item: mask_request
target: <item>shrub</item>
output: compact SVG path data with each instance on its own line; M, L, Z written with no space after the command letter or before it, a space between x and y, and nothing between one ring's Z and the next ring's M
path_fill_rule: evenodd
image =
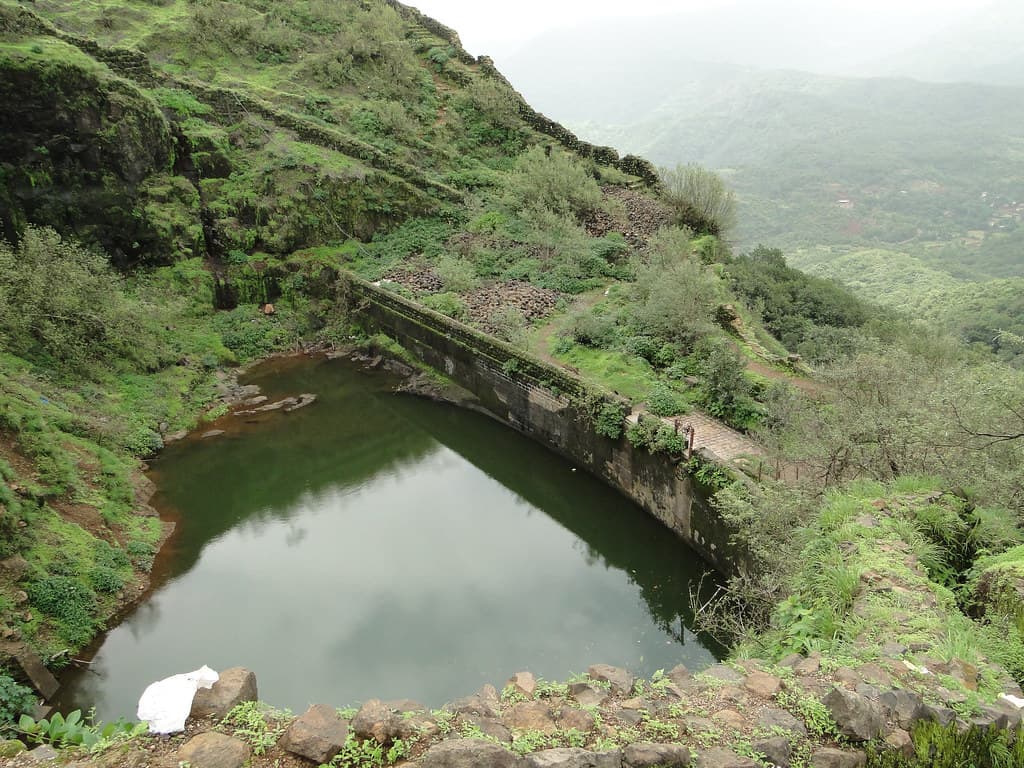
M635 323L640 334L656 336L664 340L688 345L709 330L714 309L721 291L720 281L695 260L688 259L665 266L650 265L639 268L633 294Z
M96 566L89 572L89 579L94 589L99 592L111 594L120 591L124 585L124 581L118 572L109 567L103 566Z
M701 370L703 380L702 389L702 403L712 415L722 418L732 425L741 428L748 428L755 425L760 416L760 410L752 396L753 386L746 376L746 365L740 354L730 346L724 343L711 345L704 352Z
M621 437L626 416L626 409L621 403L603 403L600 407L595 418L594 427L597 434L614 440Z
M85 370L126 360L142 367L152 367L158 363L158 337L152 319L152 309L126 296L121 278L115 273L104 256L67 240L51 229L40 229L29 226L16 249L0 240L0 341L12 353L50 366Z
M697 233L718 236L731 229L735 222L736 202L734 193L728 189L718 175L698 165L679 165L674 169L662 169L661 176L665 198L673 210L677 224L688 227Z
M462 320L465 316L465 306L458 296L452 293L441 293L427 296L423 298L422 303L429 308L453 318Z
M573 340L577 343L592 347L601 347L606 346L612 341L615 326L614 321L607 317L590 312L582 312L573 319L570 326Z
M514 171L509 180L509 190L515 204L522 207L545 209L560 215L581 218L599 207L601 200L601 192L596 182L581 164L568 154L561 152L546 153L541 147L535 147L518 157Z
M498 310L490 316L489 321L495 336L502 340L515 345L524 345L526 338L527 322L522 312L514 307L507 306Z
M255 305L241 305L235 309L217 314L213 326L220 331L224 346L236 354L241 362L248 361L264 357L272 352L286 348L294 341L295 336L284 324L278 316L268 317L260 314Z
M451 255L446 254L438 260L435 270L442 281L445 291L453 293L469 293L477 287L479 282L472 263L467 260Z
M89 640L95 625L94 613L96 608L96 594L75 578L67 575L51 575L42 578L30 584L27 590L32 604L42 612L56 620L59 634L67 642L76 646L81 646Z
M34 692L29 688L18 683L4 671L0 671L0 726L16 722L20 715L32 712L36 704L36 698Z
M660 416L672 416L686 411L686 406L677 393L666 385L659 383L653 387L647 398L647 406L651 413Z

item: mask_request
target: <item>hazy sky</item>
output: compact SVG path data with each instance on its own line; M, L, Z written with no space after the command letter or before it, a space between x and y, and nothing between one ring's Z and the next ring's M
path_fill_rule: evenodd
M405 0L410 4L458 31L466 48L475 55L486 54L499 56L511 53L530 40L554 29L570 27L584 19L588 20L667 16L700 9L746 6L762 11L776 5L779 9L779 25L785 24L787 14L807 13L834 19L837 27L843 27L855 16L862 28L889 29L896 27L909 31L933 31L986 4L975 0L625 0Z

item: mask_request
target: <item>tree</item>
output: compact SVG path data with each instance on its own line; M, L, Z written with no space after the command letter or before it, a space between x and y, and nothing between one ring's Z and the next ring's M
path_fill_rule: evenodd
M677 224L688 227L698 234L710 234L718 237L729 231L735 225L736 209L735 196L718 175L696 164L678 165L675 169L662 169L660 174L666 200L672 209Z

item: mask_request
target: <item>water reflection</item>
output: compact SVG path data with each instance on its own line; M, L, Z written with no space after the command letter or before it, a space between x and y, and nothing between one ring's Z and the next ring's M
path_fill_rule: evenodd
M95 705L101 717L131 714L140 691L153 679L209 664L215 668L244 664L257 672L262 698L297 710L316 700L339 705L372 697L414 697L434 706L525 668L549 678L564 677L595 662L617 663L645 673L681 662L694 669L713 662L713 650L686 629L689 585L705 568L695 555L638 508L571 465L486 417L383 391L379 380L338 363L314 363L290 370L260 382L270 392L319 392L318 404L227 438L171 448L158 462L161 503L177 510L182 519L167 582L103 641L92 674L71 675L64 690L67 703Z

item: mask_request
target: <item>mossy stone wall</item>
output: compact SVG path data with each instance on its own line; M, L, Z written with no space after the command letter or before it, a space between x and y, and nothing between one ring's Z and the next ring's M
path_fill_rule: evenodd
M570 459L627 496L667 526L721 573L733 574L747 570L743 553L729 542L733 532L707 501L707 497L686 470L669 456L634 447L623 437L614 440L596 433L590 414L595 404L614 401L615 396L592 389L581 380L452 319L407 300L387 290L355 278L351 279L350 298L361 322L370 329L390 335L415 356L473 393L488 412L507 424Z

